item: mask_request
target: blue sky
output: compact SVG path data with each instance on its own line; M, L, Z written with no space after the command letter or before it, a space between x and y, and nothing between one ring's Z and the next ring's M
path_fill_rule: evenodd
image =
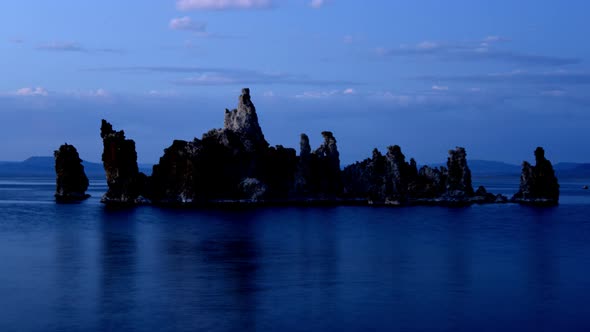
M344 164L370 156L371 148L399 144L406 155L424 163L444 161L448 150L458 145L466 147L470 158L517 162L533 158L532 152L537 145L544 146L551 161L590 162L590 45L584 41L590 4L584 1L472 1L220 0L37 1L4 1L0 6L0 51L2 55L0 89L0 160L21 160L33 155L49 155L64 141L76 146L85 160L100 161L101 143L98 130L101 118L106 118L136 141L140 162L154 163L173 139L193 139L211 128L222 127L224 108L234 108L241 88L250 86L266 137L273 144L297 147L300 133L308 133L314 146L320 145L322 130L333 130L338 140Z

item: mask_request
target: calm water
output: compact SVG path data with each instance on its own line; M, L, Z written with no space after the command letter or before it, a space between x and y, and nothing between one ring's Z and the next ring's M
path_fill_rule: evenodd
M590 192L580 190L582 183L562 183L562 205L556 208L536 209L512 205L480 206L458 209L436 208L274 208L233 211L179 211L146 207L123 211L108 211L97 201L105 186L92 184L90 200L78 205L57 205L52 202L53 181L40 179L0 179L0 331L397 331L590 331ZM513 185L500 183L492 188L501 192L513 192Z

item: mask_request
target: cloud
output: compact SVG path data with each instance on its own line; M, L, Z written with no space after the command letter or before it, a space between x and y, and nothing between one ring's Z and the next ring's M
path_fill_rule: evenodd
M500 73L461 75L428 75L413 77L416 79L425 81L469 83L480 84L521 84L544 85L553 85L557 84L575 86L581 86L590 85L590 73L586 72L555 71L545 72L532 72L517 70L512 72Z
M24 40L19 38L13 38L9 39L9 42L13 44L23 44L24 42Z
M434 85L433 87L432 85L432 90L437 91L448 91L449 89L449 87L448 86L444 86Z
M501 62L519 65L538 66L563 66L581 63L581 59L577 58L550 56L521 53L513 51L500 49L497 44L504 41L508 41L508 39L497 36L489 36L479 41L463 42L442 42L424 41L420 43L412 45L403 45L393 48L376 48L375 53L381 57L399 57L422 58L432 58L443 61L455 61L462 62L466 61L477 62L487 61L496 62Z
M554 97L562 97L566 95L566 92L562 90L556 89L554 90L543 91L542 90L541 95L545 96Z
M207 24L203 22L194 22L190 17L184 16L186 17L175 18L170 21L169 25L170 29L176 30L180 30L198 32L206 32Z
M343 96L348 96L356 94L355 90L351 88L347 88L349 89L341 90L336 89L325 91L306 91L302 93L295 95L295 98L302 99L317 99L330 97Z
M107 98L111 96L111 94L107 91L105 89L99 88L101 89L87 91L85 92L80 93L80 96L84 97L103 98Z
M152 73L183 74L192 75L184 78L173 80L172 83L177 85L192 86L235 85L262 84L303 85L328 86L357 85L360 84L352 81L340 80L327 80L315 79L305 75L297 75L280 72L266 72L251 70L223 68L160 66L145 66L143 67L115 67L93 68L88 70L92 71L128 73Z
M48 96L49 94L47 90L45 88L39 87L34 88L26 87L27 88L22 88L17 90L14 94L14 95L21 96Z
M246 9L261 9L270 8L274 5L272 0L177 0L176 5L178 9L183 11L194 10L223 10Z
M317 9L321 8L322 7L328 3L328 0L311 0L310 5L312 8Z
M83 53L105 53L122 54L123 52L122 50L110 48L87 48L76 42L50 42L39 45L35 48L41 51L62 52Z

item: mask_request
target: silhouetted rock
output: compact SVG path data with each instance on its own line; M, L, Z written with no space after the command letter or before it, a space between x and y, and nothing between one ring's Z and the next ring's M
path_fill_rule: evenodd
M325 141L312 154L311 167L313 193L321 196L325 198L331 197L335 197L341 194L342 190L342 185L339 152L337 148L336 140L332 132L326 131L321 133Z
M238 201L243 200L255 202L276 199L288 199L294 191L296 174L298 161L295 150L280 146L270 147L265 138L259 125L256 110L250 98L249 89L243 89L236 110L225 112L224 128L211 130L192 142L176 141L166 150L158 165L154 166L149 197L155 202L164 204L187 203L201 204L213 201Z
M73 145L63 144L59 149L54 152L56 177L56 189L55 198L59 201L76 201L83 200L91 196L86 194L89 185L89 181L85 173L83 164L76 149Z
M454 150L450 150L447 162L448 175L447 180L447 194L453 197L468 197L473 196L474 191L473 190L471 178L471 172L467 164L466 153L465 149L461 147L458 147Z
M522 168L519 191L512 197L512 201L523 204L538 205L557 205L559 201L559 185L551 162L545 158L545 152L542 147L538 147L534 152L536 161L535 167L525 161Z
M115 132L109 123L103 120L101 131L104 143L103 161L107 175L109 190L102 199L107 203L136 203L146 197L156 204L211 204L235 202L282 203L360 204L393 205L423 204L442 205L466 205L476 203L494 203L506 201L505 197L488 193L482 186L474 193L471 181L471 173L467 164L465 148L459 148L449 151L447 167L433 168L425 165L419 169L414 159L407 161L399 145L390 146L385 156L375 148L370 158L341 169L337 142L332 132L326 131L322 132L323 141L317 149L312 150L308 135L301 134L299 157L294 149L279 146L270 147L260 127L255 107L251 99L249 89L243 89L238 101L237 109L230 111L226 109L223 128L210 130L199 139L188 141L177 140L164 151L150 178L138 172L134 142L125 138L123 131Z
M347 166L343 172L345 197L349 199L367 199L370 204L405 205L409 204L462 206L477 203L499 203L508 201L505 196L487 193L486 188L481 187L474 194L471 182L471 173L466 162L466 154L464 148L458 148L449 152L448 167L433 168L428 166L423 166L418 171L416 161L412 158L408 163L400 147L396 145L388 147L388 153L384 156L375 148L372 158Z
M472 202L481 204L494 203L506 203L508 202L508 198L500 194L495 195L491 193L487 192L487 191L484 186L479 186L478 188L471 199Z
M373 149L372 157L361 162L357 162L344 168L343 172L344 194L346 198L356 198L367 199L370 204L383 203L387 195L386 187L387 177L386 178L387 163L386 159L377 149Z
M123 204L137 204L146 202L144 197L142 197L146 189L147 178L144 174L139 172L137 162L137 156L135 148L135 141L125 138L124 131L114 131L112 125L105 120L102 120L101 131L101 137L103 140L103 152L102 159L108 186L108 190L102 198L102 202L106 203Z

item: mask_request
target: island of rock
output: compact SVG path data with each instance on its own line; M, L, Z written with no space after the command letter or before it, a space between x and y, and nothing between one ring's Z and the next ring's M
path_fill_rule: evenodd
M385 154L375 149L369 159L341 168L336 137L332 132L322 131L323 143L314 151L306 134L301 135L299 155L295 149L269 145L259 124L256 109L252 102L249 89L243 89L236 110L225 110L224 128L214 129L191 141L176 140L167 148L149 177L139 172L134 141L126 138L123 131L114 131L111 124L103 120L101 128L104 150L102 158L107 178L108 190L101 200L108 204L143 204L200 206L214 204L256 203L261 204L342 204L367 205L438 205L461 206L465 205L509 202L506 197L489 193L483 186L474 191L465 148L459 147L449 151L446 167L435 168L427 166L418 167L414 159L407 161L399 145L390 146ZM542 149L537 154L536 167L525 164L520 192L511 201L527 204L533 200L550 200L556 203L559 193L551 164L545 159Z
M550 161L545 158L545 150L541 147L537 147L534 152L535 156L535 167L525 160L523 163L519 191L512 197L511 201L523 204L546 206L557 205L559 201L559 185L554 170Z
M135 141L126 139L124 131L114 131L111 124L103 119L101 127L101 136L103 140L103 149L102 159L106 175L108 190L103 196L101 201L105 203L122 204L132 204L141 203L145 201L141 195L146 192L147 184L147 176L139 171L137 163L137 156L135 148Z
M91 196L85 193L89 185L89 181L84 171L84 167L77 151L73 145L63 144L59 149L54 152L56 179L56 188L55 197L57 201L62 202L80 201L90 197Z

